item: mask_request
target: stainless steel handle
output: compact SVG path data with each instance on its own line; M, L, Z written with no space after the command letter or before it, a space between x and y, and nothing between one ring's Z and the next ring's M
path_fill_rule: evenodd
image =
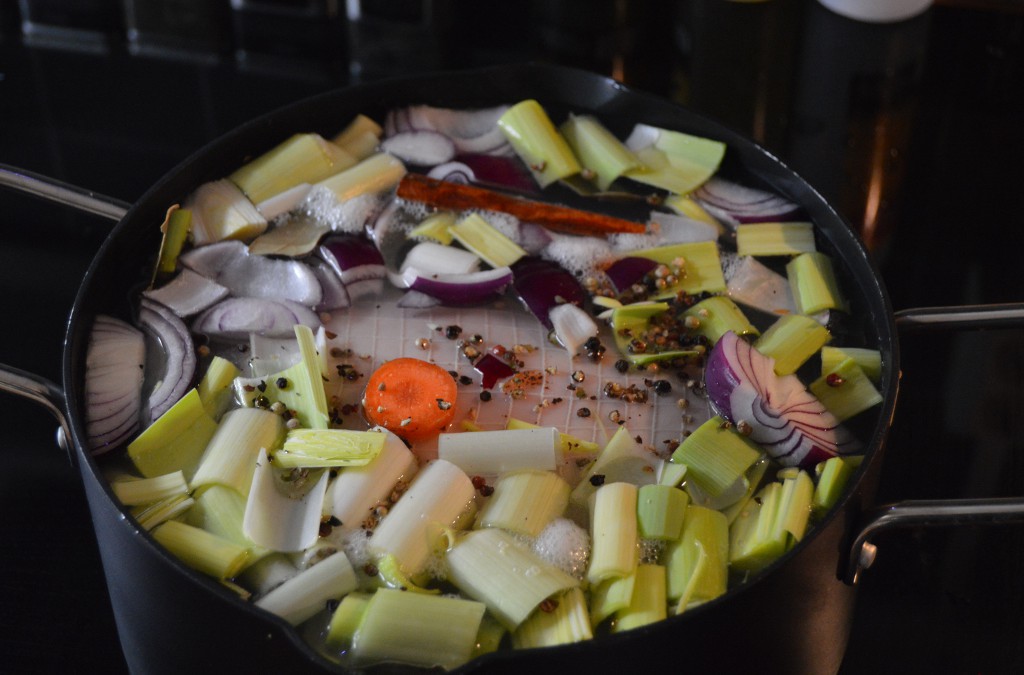
M55 179L4 164L0 164L0 185L50 201L75 208L81 211L105 217L116 222L121 220L127 212L131 205L118 199L98 194Z
M68 454L70 460L74 464L75 456L70 444L70 428L66 412L66 399L63 391L58 385L43 377L0 363L0 391L10 393L26 399L43 406L56 418L59 424L58 443Z
M959 330L1024 327L1024 303L1008 303L1006 304L974 305L909 309L895 312L896 327L902 332L925 330Z

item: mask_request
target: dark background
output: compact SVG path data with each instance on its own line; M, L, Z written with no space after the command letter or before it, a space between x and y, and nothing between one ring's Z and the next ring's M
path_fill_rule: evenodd
M830 199L868 243L896 308L1024 300L1024 170L1024 6L1018 1L941 1L921 16L895 24L866 24L835 15L811 0L738 3L721 0L480 3L455 0L363 2L360 22L348 21L345 4L320 0L24 1L0 3L0 160L130 202L195 149L240 123L302 97L355 82L418 71L533 60L585 67L671 99L718 119L761 142ZM4 396L0 406L0 672L119 672L125 670L78 474L54 444L55 420L38 407ZM878 562L864 576L844 672L1024 673L1024 526L905 531L880 537ZM1024 496L1024 331L1008 330L947 335L907 335L901 338L903 382L878 499ZM80 280L109 226L101 219L0 190L0 361L59 381L64 325Z

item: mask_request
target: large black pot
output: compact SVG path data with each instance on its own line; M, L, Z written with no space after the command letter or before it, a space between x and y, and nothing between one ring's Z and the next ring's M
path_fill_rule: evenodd
M658 98L631 91L606 78L569 69L532 66L517 66L386 81L324 94L254 120L205 147L171 171L124 214L90 266L71 313L65 343L62 386L8 367L0 367L0 388L32 398L49 407L59 418L69 453L82 475L124 651L131 670L139 672L327 671L337 667L319 655L287 624L238 599L235 594L178 563L145 533L114 498L85 444L82 401L85 345L93 319L98 312L131 317L129 290L145 277L145 267L159 244L157 227L168 205L179 201L201 182L218 178L297 131L334 132L358 112L377 117L393 106L419 102L450 107L479 107L536 97L559 119L567 112L594 112L621 134L636 120L720 139L730 146L724 173L748 183L762 185L799 202L818 226L820 246L838 261L843 285L852 302L850 331L863 345L881 350L883 365L880 388L885 401L859 432L867 447L866 458L839 505L797 547L746 584L683 615L630 632L561 648L494 654L466 666L465 670L523 672L536 667L596 668L603 671L674 662L689 668L709 667L732 673L742 668L776 672L835 672L842 659L849 630L856 573L870 562L874 548L868 540L879 527L956 519L1022 519L1024 508L1019 501L933 504L903 504L866 517L891 418L895 408L899 377L897 322L912 326L1021 323L1022 307L907 312L894 316L878 276L860 242L838 214L812 187L770 154L734 132ZM120 217L118 205L101 198L92 202L97 210ZM6 183L35 184L33 178L7 173ZM81 194L69 199L81 206Z

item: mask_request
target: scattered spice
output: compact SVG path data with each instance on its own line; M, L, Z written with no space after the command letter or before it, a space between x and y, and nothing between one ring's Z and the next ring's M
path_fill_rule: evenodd
M587 418L591 416L591 410L586 407L580 407L576 412L576 416L583 418Z
M836 373L829 373L826 377L826 384L831 387L839 387L845 383L845 379L840 375Z
M593 486L598 487L602 486L605 482L605 474L596 474L590 477L589 481Z
M451 340L457 339L462 333L462 328L457 325L448 325L444 330L444 336Z

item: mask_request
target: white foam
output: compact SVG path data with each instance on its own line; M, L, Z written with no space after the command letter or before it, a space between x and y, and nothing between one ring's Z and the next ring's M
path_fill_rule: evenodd
M586 530L567 518L559 518L554 520L538 535L533 544L533 550L538 556L577 579L582 580L585 576L591 548L590 537Z
M584 237L565 235L556 235L542 252L542 257L558 263L567 270L581 277L594 274L603 264L607 264L615 257L610 245L607 241L593 237Z

